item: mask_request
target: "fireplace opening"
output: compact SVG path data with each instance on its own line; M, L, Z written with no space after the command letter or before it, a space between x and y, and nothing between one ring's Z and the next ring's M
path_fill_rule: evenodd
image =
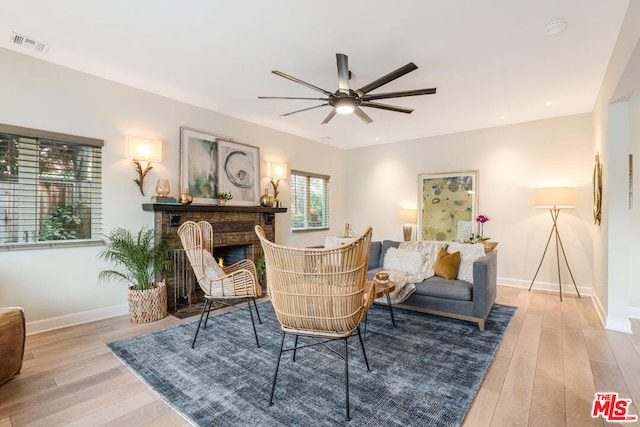
M225 267L233 264L247 258L247 253L248 245L234 245L230 246L225 246L215 247L213 250L213 255L216 260L222 259Z

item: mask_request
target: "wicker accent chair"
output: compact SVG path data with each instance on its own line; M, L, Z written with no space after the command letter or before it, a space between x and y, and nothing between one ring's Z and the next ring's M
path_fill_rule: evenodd
M336 340L344 340L344 354L331 350L344 360L346 415L346 420L350 420L349 399L348 354L348 338L354 335L358 336L367 368L370 371L363 340L359 326L373 301L375 292L370 292L366 277L372 232L372 228L368 227L359 237L338 247L324 249L312 248L295 248L280 246L266 239L265 233L259 225L254 228L260 240L265 255L266 273L270 299L283 332L280 349L273 379L270 401L273 405L275 387L282 354L287 351L293 351L293 360L296 361L296 350ZM311 336L319 339L310 344L298 345L299 336ZM284 348L285 337L289 334L295 336L294 347Z
M239 300L246 300L247 302L257 346L260 347L251 306L252 300L259 322L262 323L254 297L261 296L261 287L258 282L255 266L251 260L245 259L226 267L218 267L211 253L213 246L213 232L211 224L205 221L195 222L189 220L180 226L177 233L194 272L198 283L205 295L205 301L198 326L191 347L194 348L198 333L205 313L207 314L204 324L203 329L206 327L210 312L215 309L212 303L217 302L224 306L235 306ZM209 268L215 268L220 274L210 274ZM212 260L214 265L207 267L208 260Z

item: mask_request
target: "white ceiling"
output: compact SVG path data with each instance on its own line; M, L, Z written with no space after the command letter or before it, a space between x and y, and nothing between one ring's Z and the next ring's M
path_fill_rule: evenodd
M232 0L112 0L99 2L83 0L0 0L0 46L71 68L344 149L587 112L592 109L629 1L625 0L339 0ZM416 109L411 115L368 108L363 110L375 121L367 125L355 116L336 116L329 124L319 124L331 110L328 106L282 118L281 114L316 105L317 101L285 100L258 100L258 96L319 97L319 93L271 73L278 70L333 92L338 88L335 53L348 54L352 89L360 87L411 61L420 68L374 91L381 92L437 87L437 94L384 100L378 102ZM33 52L12 44L11 31L45 42L51 46L47 53ZM556 19L566 19L569 29L555 36L544 35L545 24Z

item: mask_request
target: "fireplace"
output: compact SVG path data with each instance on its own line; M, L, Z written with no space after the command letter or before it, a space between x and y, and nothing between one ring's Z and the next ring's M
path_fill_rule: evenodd
M248 248L250 251L250 245L233 245L229 246L214 247L213 251L213 255L216 260L222 260L224 266L227 267L247 258Z
M167 282L168 310L173 313L184 308L191 308L195 305L201 305L203 298L186 255L181 251L182 247L177 231L180 225L187 221L206 221L212 224L213 232L214 258L224 257L224 265L228 266L242 259L250 259L255 263L262 255L262 248L254 230L255 225L260 225L269 239L273 241L275 237L275 214L286 212L287 208L277 208L230 206L151 204L143 204L143 210L154 213L154 227L167 241L170 248L178 250L174 256L174 272L167 274L162 278ZM262 287L268 286L263 282Z

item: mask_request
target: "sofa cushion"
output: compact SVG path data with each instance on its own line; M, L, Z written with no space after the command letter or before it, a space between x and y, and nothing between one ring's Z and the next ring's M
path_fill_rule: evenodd
M381 265L380 259L382 247L382 242L378 241L373 241L375 242L371 242L369 258L368 263L368 270L380 267Z
M425 259L424 255L418 252L404 250L393 248L388 248L384 257L383 266L386 269L390 269L402 271L414 275L419 274L422 270L424 265Z
M446 299L451 299L465 301L472 301L473 285L464 281L458 280L448 280L438 276L434 276L414 285L416 286L415 295L421 295L435 297Z
M380 262L379 267L383 267L384 258L388 249L392 247L394 248L398 248L400 244L401 243L397 241L385 240L382 243L382 245L380 257Z
M459 251L449 253L446 248L441 248L437 256L434 267L435 276L439 276L445 279L452 280L457 277L461 259L461 255Z
M482 243L470 244L458 243L454 242L449 245L448 249L450 252L459 251L461 255L461 260L457 276L457 279L473 283L473 263L478 259L485 256L484 246Z
M202 265L204 272L205 276L209 279L216 279L225 276L225 272L218 264L213 256L207 249L202 251Z

